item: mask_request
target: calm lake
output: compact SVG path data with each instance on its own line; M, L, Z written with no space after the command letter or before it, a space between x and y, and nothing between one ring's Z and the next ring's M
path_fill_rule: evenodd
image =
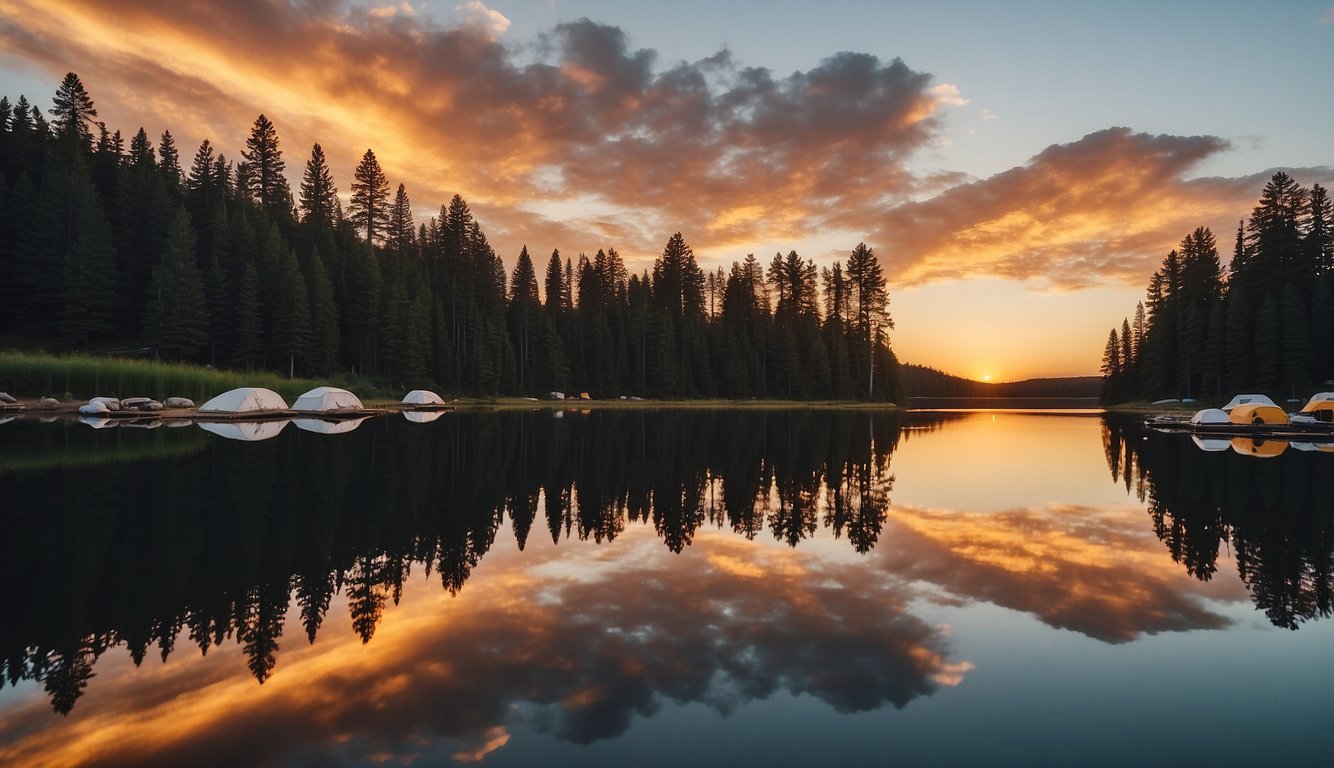
M1334 750L1334 495L1334 453L1317 446L1193 441L1099 414L995 411L894 413L860 409L453 412L427 424L384 415L341 435L307 431L294 424L214 434L195 426L96 429L74 422L0 424L0 580L7 605L0 620L0 765L773 765L998 764L1002 765L1323 764Z

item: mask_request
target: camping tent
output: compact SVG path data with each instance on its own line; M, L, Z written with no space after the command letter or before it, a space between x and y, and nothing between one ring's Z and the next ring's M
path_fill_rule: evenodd
M441 418L444 414L439 411L404 411L403 415L408 421L416 423L429 423Z
M269 421L243 422L201 422L197 425L206 431L227 439L249 442L266 440L277 436L287 424L287 420L271 420Z
M287 410L288 406L281 396L269 389L248 387L242 387L225 392L209 400L199 407L200 412L227 412L232 413L266 411L280 411Z
M1198 425L1223 424L1229 423L1229 414L1220 409L1205 409L1198 412L1191 418L1190 423Z
M1315 394L1306 405L1302 408L1301 412L1315 415L1316 419L1320 421L1334 421L1334 392L1323 392Z
M413 390L406 395L402 400L403 404L424 406L439 405L444 405L442 398L434 392L426 390Z
M323 412L357 410L363 410L364 406L357 396L344 389L324 386L313 389L301 395L293 404L292 409L297 411L314 412Z
M1255 439L1239 436L1232 439L1232 447L1235 452L1243 455L1261 458L1270 458L1280 455L1287 449L1288 443L1282 440L1264 439Z
M1244 405L1255 404L1265 405L1277 407L1276 403L1266 396L1262 394L1242 394L1236 396L1220 409L1229 413L1236 408Z
M1253 403L1251 404L1241 405L1233 409L1229 415L1232 424L1248 424L1285 425L1289 422L1286 412L1274 405Z
M360 418L337 421L328 421L321 419L314 419L300 418L294 420L295 425L302 430L323 434L343 434L354 430L369 417Z

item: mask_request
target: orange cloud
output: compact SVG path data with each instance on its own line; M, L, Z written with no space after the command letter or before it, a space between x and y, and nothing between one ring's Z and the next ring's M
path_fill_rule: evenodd
M614 245L635 271L648 265L672 231L683 231L700 254L727 260L765 244L837 238L874 244L898 286L984 274L1074 288L1104 282L1136 284L1183 234L1202 224L1215 225L1221 240L1252 203L1266 174L1236 179L1189 179L1186 174L1229 145L1216 137L1151 136L1116 127L1046 149L1025 165L986 179L960 185L957 171L922 174L911 165L943 138L942 109L967 103L954 83L940 83L901 62L849 51L832 55L810 70L784 76L735 61L726 49L702 60L662 66L655 50L633 48L622 29L584 19L555 26L530 44L504 42L509 19L475 0L456 6L462 26L446 27L408 5L385 1L365 8L344 0L217 2L206 0L0 0L0 57L48 72L54 84L69 69L81 75L108 125L131 135L138 126L172 130L186 160L204 137L235 160L256 115L263 112L277 125L293 182L299 177L311 145L319 141L345 194L354 165L370 146L393 181L405 181L422 221L457 192L470 201L497 252L510 263L525 242L533 252L576 254Z
M1060 288L1078 288L1101 284L1143 285L1146 277L1181 237L1199 225L1212 226L1221 243L1227 243L1237 221L1248 212L1271 171L1239 178L1186 178L1201 162L1229 148L1227 141L1211 136L1189 137L1135 133L1126 128L1111 128L1088 135L1073 143L1051 146L1023 165L983 180L957 185L927 200L894 207L876 221L870 240L879 243L895 283L902 286L981 276L1037 281ZM1331 179L1330 168L1294 170L1309 182Z
M391 176L404 179L414 200L433 207L458 192L496 218L484 221L503 256L519 248L517 211L583 198L599 201L653 234L625 231L620 250L656 252L666 232L708 232L706 246L742 242L759 234L796 237L835 207L865 207L903 189L912 180L904 164L936 131L939 104L959 98L949 87L930 89L930 76L866 54L838 53L807 72L780 77L766 69L740 66L725 50L701 61L658 69L656 51L632 49L622 29L585 20L558 25L527 47L505 45L496 38L509 21L477 1L458 6L466 25L449 28L388 2L368 10L346 3L71 0L57 5L29 0L0 0L0 39L10 59L42 68L56 78L68 69L80 73L109 125L133 131L137 123L171 128L186 155L205 136L234 158L256 114L263 112L277 124L295 178L312 142L321 142L344 189L357 158L369 145ZM594 234L599 224L576 214L565 222L572 238L535 247L591 251L607 243ZM755 214L729 218L720 214L744 207Z

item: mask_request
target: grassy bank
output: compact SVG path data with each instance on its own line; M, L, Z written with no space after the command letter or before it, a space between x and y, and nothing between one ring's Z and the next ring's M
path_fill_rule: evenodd
M376 388L370 381L344 376L321 380L289 379L270 372L220 370L193 365L90 356L77 354L61 355L27 352L0 352L0 390L19 396L82 400L95 396L145 396L159 399L176 396L190 398L200 403L235 387L252 386L272 389L290 401L311 388L322 385L342 386L364 397L394 397L393 393Z

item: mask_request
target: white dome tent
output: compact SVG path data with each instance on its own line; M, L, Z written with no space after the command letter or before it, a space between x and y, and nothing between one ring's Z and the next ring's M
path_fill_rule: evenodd
M431 391L418 389L410 392L403 398L402 403L406 405L425 406L441 406L445 405L443 399L437 394Z
M292 409L299 412L326 413L365 410L361 400L354 394L344 389L334 387L322 386L311 390L301 395L292 405Z
M1190 423L1195 425L1230 424L1229 414L1225 411L1221 409L1205 409L1198 412L1192 416Z
M281 396L269 389L249 387L241 387L223 393L209 400L199 407L199 412L241 413L288 410L288 406Z

